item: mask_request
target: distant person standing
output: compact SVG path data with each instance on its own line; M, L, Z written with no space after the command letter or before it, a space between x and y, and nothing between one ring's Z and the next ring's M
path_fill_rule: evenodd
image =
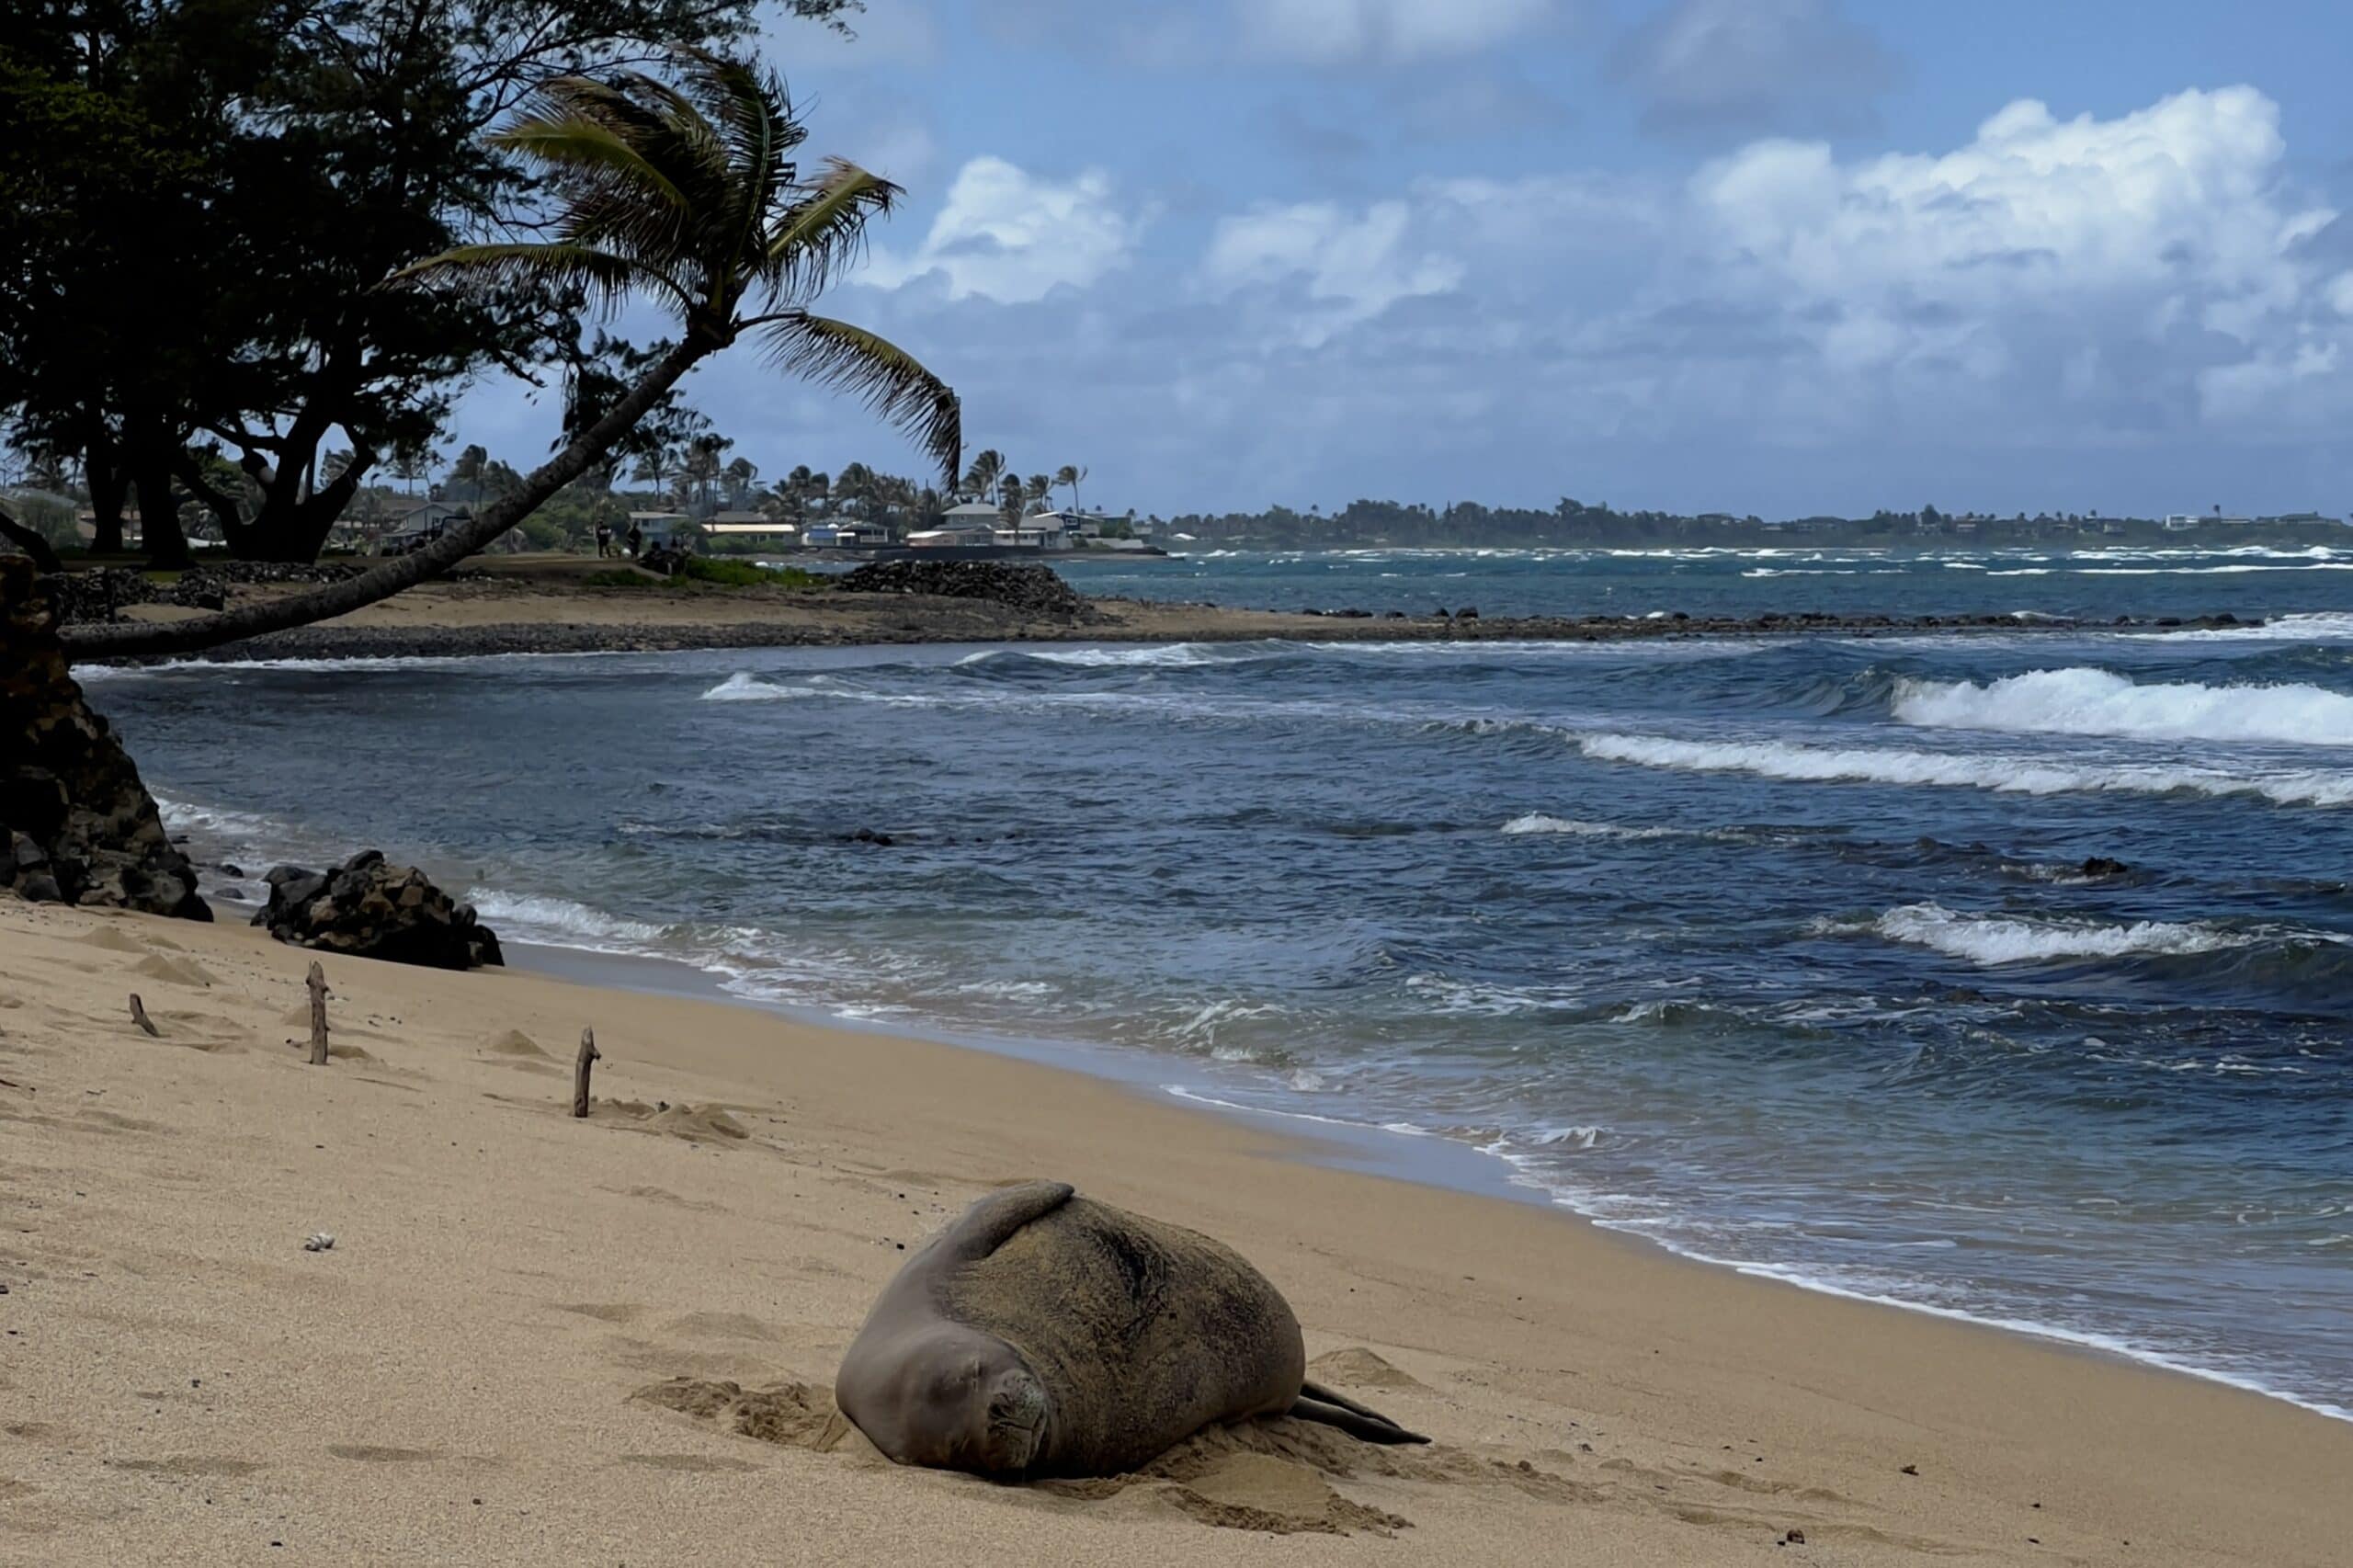
M608 524L599 522L595 528L595 539L598 559L608 559L611 553L612 529Z
M633 521L626 535L629 555L632 561L639 559L642 550L644 536L642 525Z

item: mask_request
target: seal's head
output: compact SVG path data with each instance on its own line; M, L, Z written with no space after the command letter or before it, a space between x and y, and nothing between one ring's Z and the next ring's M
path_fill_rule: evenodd
M845 1413L900 1462L995 1475L1015 1476L1033 1469L1047 1450L1052 1412L1045 1388L1013 1347L991 1335L951 1323L937 1323L895 1346L895 1353L865 1363L874 1376L844 1377L839 1390Z

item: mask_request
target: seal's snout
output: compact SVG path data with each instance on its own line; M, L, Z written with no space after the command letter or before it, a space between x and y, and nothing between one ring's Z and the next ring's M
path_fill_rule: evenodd
M1000 1471L1016 1472L1030 1469L1042 1446L1047 1413L1047 1401L1043 1386L1025 1369L1011 1369L1001 1374L990 1389L987 1419L988 1468Z

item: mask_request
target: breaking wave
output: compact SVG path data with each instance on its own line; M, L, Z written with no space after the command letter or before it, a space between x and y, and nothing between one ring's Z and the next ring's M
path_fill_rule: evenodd
M479 887L469 890L466 898L483 921L514 935L555 945L588 948L594 950L617 950L598 944L621 944L618 950L634 954L665 935L665 927L622 919L570 900L543 896L510 894Z
M2337 746L2353 745L2353 698L2310 685L2214 686L2197 684L2136 684L2123 676L2090 667L2033 671L1986 684L1899 679L1893 690L1893 713L1901 722L1920 726L2023 733Z
M822 695L809 687L786 686L762 680L747 672L739 672L701 694L700 700L721 702L774 701L804 699Z
M1946 754L1884 748L1840 748L1777 742L1688 740L1620 733L1593 733L1577 738L1579 750L1589 758L1683 771L1743 773L1763 778L1808 782L1855 782L1974 788L1998 792L2042 795L2075 792L2166 794L2185 791L2218 797L2250 796L2286 805L2353 805L2353 774L2317 770L2247 776L2193 767L2074 764L2018 757Z
M2253 945L2258 937L2201 923L2138 922L2127 925L2082 923L1957 913L1932 902L1893 908L1872 922L1870 929L1887 939L1922 947L1986 967L2067 959L2123 957L2137 954L2191 955Z
M1553 835L1622 840L1643 840L1692 835L1686 830L1663 827L1645 827L1624 824L1559 818L1540 813L1528 813L1506 822L1499 831L1507 835Z

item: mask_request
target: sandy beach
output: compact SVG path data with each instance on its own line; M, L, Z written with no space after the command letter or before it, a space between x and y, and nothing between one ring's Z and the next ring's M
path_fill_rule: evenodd
M2024 1338L1806 1292L1681 1261L1546 1210L1322 1167L1314 1147L1082 1075L975 1051L515 971L449 975L328 959L336 1060L306 1065L302 953L250 930L0 902L0 1560L28 1562L1322 1562L2341 1563L2353 1531L2353 1427L2260 1397ZM890 1466L827 1415L835 1361L906 1248L992 1185L1039 1175L1227 1240L1266 1270L1299 1310L1319 1375L1435 1437L1430 1449L1379 1450L1289 1422L1208 1436L1123 1483L1013 1488ZM592 1025L604 1053L590 1121L566 1115L574 1043ZM145 1037L127 1013L136 990L161 1033Z

